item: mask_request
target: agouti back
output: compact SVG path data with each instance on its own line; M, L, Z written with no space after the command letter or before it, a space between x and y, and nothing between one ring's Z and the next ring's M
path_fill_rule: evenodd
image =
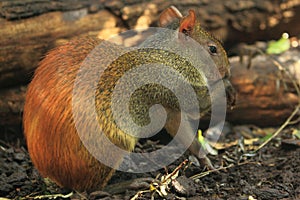
M96 46L104 42L100 39L88 37L75 40L53 50L46 55L35 72L34 77L28 88L24 110L24 130L28 148L31 158L35 166L44 177L48 177L61 186L82 191L90 191L103 188L114 173L114 169L103 164L93 157L81 142L75 126L72 107L72 98L75 80L79 69L83 61ZM118 69L113 64L106 69L104 76L98 84L98 89L95 95L95 105L100 119L99 124L103 132L113 143L126 150L133 151L138 139L123 132L114 122L110 105L112 93L111 91L120 77L127 71L140 63L154 62L151 56L158 58L160 53L156 50L152 50L144 57L141 52L135 55L129 54L120 59L124 64L122 69ZM201 28L199 22L196 18L194 11L190 10L186 17L182 17L181 13L174 7L169 7L160 15L160 26L170 28L191 37L204 47L219 70L228 94L229 105L234 102L231 85L226 78L229 74L229 64L225 51L219 42L212 36ZM165 95L165 89L158 87L152 88L155 98L143 93L137 94L139 99L150 104L160 103L165 106L168 113L168 118L165 127L168 133L175 135L180 122L180 111L177 100L171 95ZM100 63L108 59L114 48L108 46L104 52L98 52L98 56L93 62ZM83 113L80 119L80 123L87 127L87 130L92 130L89 121L94 120L88 113ZM201 145L195 139L189 149L198 156ZM194 71L183 65L184 73L188 76L193 76ZM133 106L133 110L136 109L136 120L140 119L139 113L143 108ZM172 56L158 59L159 60L173 60ZM189 139L196 133L186 133ZM122 154L118 159L117 165L122 162ZM85 97L84 87L81 92L83 97ZM147 117L140 122L146 124ZM204 107L210 107L208 103ZM104 146L99 149L101 155L101 150ZM135 64L132 60L136 60Z

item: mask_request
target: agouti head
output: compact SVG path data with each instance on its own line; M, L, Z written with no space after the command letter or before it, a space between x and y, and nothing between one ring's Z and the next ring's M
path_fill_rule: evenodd
M219 40L206 31L201 27L200 23L195 14L194 10L190 10L188 15L184 17L175 7L171 6L163 11L159 19L159 25L164 29L157 31L158 33L147 39L142 45L143 48L148 49L147 56L152 56L150 62L164 64L172 68L183 76L185 80L178 78L173 82L174 88L186 88L186 84L191 85L195 91L198 98L200 111L204 114L210 109L212 103L217 104L217 102L210 102L213 100L218 101L221 95L226 95L228 105L233 106L235 102L235 92L228 79L230 76L230 67L227 55ZM156 94L157 100L151 99L152 104L158 103L176 110L182 110L182 107L189 109L184 111L191 112L196 117L195 109L192 102L187 97L183 103L185 105L180 107L177 98L170 89L160 86L160 93ZM181 95L188 97L190 96L187 90L181 89ZM139 119L144 119L139 115L137 115ZM144 54L140 54L139 57L143 57ZM223 89L227 91L222 94ZM146 62L147 58L142 58ZM151 89L151 86L146 89Z
M189 10L189 15L183 17L182 15L175 7L171 6L163 11L160 17L159 23L161 27L164 27L176 30L192 38L202 46L209 54L215 63L219 70L221 77L227 77L230 75L229 66L229 62L226 53L219 40L218 40L211 34L202 28L200 22L197 18L194 10Z
M122 149L132 151L138 139L134 134L127 134L137 129L130 126L124 131L116 123L113 114L112 106L113 92L119 80L129 71L140 65L159 63L170 65L175 71L179 71L192 83L192 87L196 90L199 106L209 108L211 103L207 99L207 91L203 81L193 80L199 77L203 79L201 75L195 73L183 59L174 54L159 50L159 43L156 49L142 48L137 50L135 49L119 57L114 62L108 62L123 50L118 46L106 43L102 40L90 37L74 40L49 52L41 62L35 73L32 81L28 87L23 117L24 131L30 156L35 166L44 177L49 177L61 186L81 191L85 190L90 191L103 188L111 177L115 168L122 162L123 154L117 154L103 139L100 134ZM229 97L229 105L233 102L232 88L227 79L229 75L229 66L226 54L220 43L213 37L201 28L196 18L194 11L190 11L188 16L183 17L175 7L170 7L161 14L160 21L161 27L167 27L192 38L205 48L221 74L216 81L214 74L208 75L209 79L219 82L219 80L223 81ZM142 126L150 123L148 114L149 108L156 104L161 104L165 107L167 114L166 124L164 126L171 135L175 136L182 122L179 102L169 89L158 84L151 83L136 90L128 105L133 121ZM201 157L200 152L201 145L195 138L194 127L189 124L189 120L185 120L183 128L184 136L179 137L179 141L192 144L190 149L196 156ZM103 71L101 79L96 82L96 91L89 91L89 87L94 84L87 80L98 78L98 73L94 66L106 62L111 63L104 69L98 68ZM108 166L95 158L92 152L96 152L105 159L116 161L113 166ZM89 63L87 69L89 77L85 80L78 80L78 76L84 72L80 69L84 63ZM85 139L94 145L90 150L81 139ZM130 91L125 86L119 91ZM142 74L151 73L151 70L147 69ZM86 59L93 50L93 57ZM127 124L127 118L122 118L123 123ZM185 84L182 78L177 79ZM125 100L117 99L118 103ZM122 115L124 109L119 110ZM103 48L97 49L100 44ZM96 109L96 114L91 113ZM172 83L176 84L176 79Z

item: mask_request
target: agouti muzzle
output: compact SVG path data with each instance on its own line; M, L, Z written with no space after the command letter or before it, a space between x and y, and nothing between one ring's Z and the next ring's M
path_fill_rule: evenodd
M185 78L185 82L193 88L196 94L198 105L201 111L208 111L211 105L204 77L187 62L174 53L159 50L160 43L151 42L158 48L135 50L123 55L109 65L104 71L101 78L98 82L94 96L94 106L96 110L96 117L91 115L84 102L89 96L83 85L78 91L79 98L74 100L74 85L81 65L91 51L100 44L104 44L103 40L89 37L74 40L49 52L41 62L35 73L34 77L28 88L24 110L24 130L28 148L31 158L35 166L44 177L48 177L61 186L81 191L85 190L90 191L103 188L111 177L114 172L113 166L108 166L97 160L83 144L76 127L76 123L82 125L84 133L83 137L87 136L88 140L93 140L93 131L100 127L104 135L113 143L122 149L131 152L134 148L139 138L125 132L130 132L130 126L124 132L115 122L111 107L112 97L112 92L118 80L127 72L141 65L151 63L161 63L171 67ZM229 74L229 64L226 53L218 40L201 28L194 11L190 10L188 15L184 17L174 6L163 11L159 19L160 27L167 28L178 34L165 36L159 40L170 41L171 37L176 43L184 45L189 37L198 43L206 52L207 56L217 68L219 75L217 82L222 84L226 90L227 105L233 106L235 97L234 91L228 80ZM129 104L130 115L136 123L143 126L151 122L148 113L149 108L155 104L159 104L164 107L167 115L164 127L171 136L175 137L181 122L181 113L185 112L195 116L195 111L186 110L182 111L177 98L172 92L163 86L153 83L145 86L136 91ZM191 139L189 150L199 158L203 156L200 152L201 145L194 137L196 133L187 127L183 129L186 136L178 138L184 143ZM114 168L118 166L122 161L124 155L117 155L101 143L101 139L95 139L98 154L108 159L113 156L116 161ZM108 45L95 55L90 63L102 63L110 58L115 53L115 45ZM74 121L74 105L81 107ZM211 94L218 96L219 90L212 87ZM196 60L200 67L204 66L202 61ZM97 121L97 127L91 121ZM187 100L184 104L191 104ZM171 84L176 85L175 81ZM125 91L129 88L123 88Z

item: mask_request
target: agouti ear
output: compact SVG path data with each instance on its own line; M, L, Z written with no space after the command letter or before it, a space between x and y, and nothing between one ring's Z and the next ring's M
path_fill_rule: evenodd
M194 10L189 10L189 15L186 16L180 21L179 32L184 33L184 34L189 36L190 34L193 30L195 25L196 19L196 15Z
M160 14L159 21L159 26L161 27L165 27L169 24L173 22L177 19L181 19L183 17L179 10L174 6L170 6L170 7L166 9Z

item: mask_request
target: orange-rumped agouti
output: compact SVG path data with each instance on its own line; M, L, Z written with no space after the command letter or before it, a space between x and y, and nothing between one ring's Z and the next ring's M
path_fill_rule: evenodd
M103 188L114 173L114 169L102 163L92 156L83 144L77 132L74 120L72 105L72 98L75 80L81 64L92 50L104 41L96 38L89 37L74 40L49 52L40 63L28 88L24 110L24 130L28 148L31 158L35 166L44 177L48 177L61 186L81 191L85 190L90 191ZM134 55L129 53L121 58L123 65L117 66L112 63L104 72L104 78L99 81L95 95L95 106L98 112L99 122L103 133L115 144L128 151L133 151L138 139L132 135L128 135L115 124L110 106L112 90L118 80L124 73L140 64L156 61L165 62L171 65L173 60L177 70L181 71L184 76L189 76L193 78L196 72L176 58L171 54L161 56L155 48L146 53L136 51ZM228 104L232 104L234 100L233 90L227 79L229 75L229 63L225 52L219 41L201 28L194 11L190 10L188 15L184 17L175 7L169 7L160 16L159 22L161 27L165 27L192 38L204 48L217 67L221 75L220 80L226 86ZM168 115L165 126L168 133L175 137L180 121L180 110L176 98L157 85L152 85L150 89L156 98L151 97L143 92L138 93L138 99L151 104L161 103L166 109ZM105 51L99 52L93 63L100 63L110 58L110 54L114 54L114 48L107 47ZM95 127L90 127L89 121L96 119L89 117L89 113L83 113L79 118L82 125L87 126L87 130L91 130ZM190 147L192 153L198 156L201 145L195 138ZM210 108L210 102L199 100L200 107L206 109ZM205 96L207 92L197 89L199 98ZM136 115L142 109L137 105L133 105ZM121 154L117 159L116 165L120 164L122 160ZM187 138L191 138L195 133L186 132ZM177 41L184 42L185 38L178 37ZM85 95L84 88L81 92L84 99ZM196 83L192 86L197 86L197 80L192 80ZM135 119L143 121L139 116ZM102 148L100 143L100 153Z

